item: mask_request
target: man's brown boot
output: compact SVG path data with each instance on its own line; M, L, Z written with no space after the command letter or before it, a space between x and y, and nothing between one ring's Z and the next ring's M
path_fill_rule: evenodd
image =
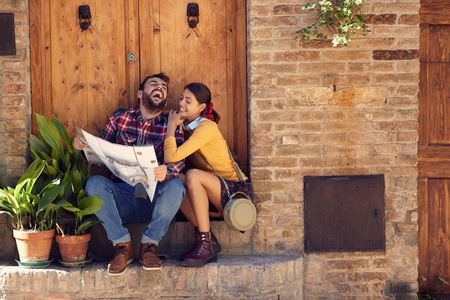
M146 270L151 270L160 269L162 264L162 262L156 255L156 245L152 243L141 243L140 252L139 258L140 258L139 262L143 265L143 269Z
M126 243L118 243L115 247L115 255L113 259L109 262L108 267L108 273L111 275L118 275L124 273L127 265L131 263L133 261L133 257L132 242L130 241Z

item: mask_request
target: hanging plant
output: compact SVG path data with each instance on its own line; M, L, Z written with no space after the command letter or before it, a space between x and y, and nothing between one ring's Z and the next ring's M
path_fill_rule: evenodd
M334 33L332 41L334 47L340 44L347 46L351 39L351 35L356 33L357 28L362 30L362 35L365 35L369 32L365 17L362 12L362 7L364 3L364 0L321 0L314 3L307 3L301 10L311 10L316 9L318 13L318 22L311 25L296 32L303 43L309 43L311 39L320 40L321 43L329 38L327 32L329 28Z

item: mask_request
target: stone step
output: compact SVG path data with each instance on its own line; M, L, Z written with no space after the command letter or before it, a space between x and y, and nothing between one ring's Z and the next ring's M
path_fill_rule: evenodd
M106 272L107 262L93 262L83 268L69 268L63 267L55 260L50 266L40 269L31 269L20 267L13 261L3 262L0 267L0 298L9 300L30 299L302 299L303 273L303 258L299 256L264 256L250 255L241 256L220 254L217 262L211 263L203 267L193 268L182 267L179 261L172 259L164 261L163 266L160 270L146 271L136 262L131 263L124 274L116 276L111 276Z

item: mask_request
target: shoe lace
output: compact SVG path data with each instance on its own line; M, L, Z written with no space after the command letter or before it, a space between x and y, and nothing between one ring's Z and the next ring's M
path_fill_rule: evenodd
M116 252L115 256L119 255L117 254L122 254L127 255L128 253L127 247L125 246L118 246L116 250Z
M144 250L144 254L148 253L149 252L153 253L154 254L156 253L155 248L157 246L153 245L149 245L145 247Z

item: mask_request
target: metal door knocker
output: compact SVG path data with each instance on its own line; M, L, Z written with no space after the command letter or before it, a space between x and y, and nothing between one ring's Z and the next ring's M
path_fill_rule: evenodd
M195 28L199 22L199 8L197 3L188 3L187 10L187 21L189 25L190 28ZM193 18L195 19L190 19Z
M91 14L89 5L82 5L78 7L79 13L79 24L82 30L83 31L88 29L91 24ZM88 22L84 21L82 20L88 20Z

